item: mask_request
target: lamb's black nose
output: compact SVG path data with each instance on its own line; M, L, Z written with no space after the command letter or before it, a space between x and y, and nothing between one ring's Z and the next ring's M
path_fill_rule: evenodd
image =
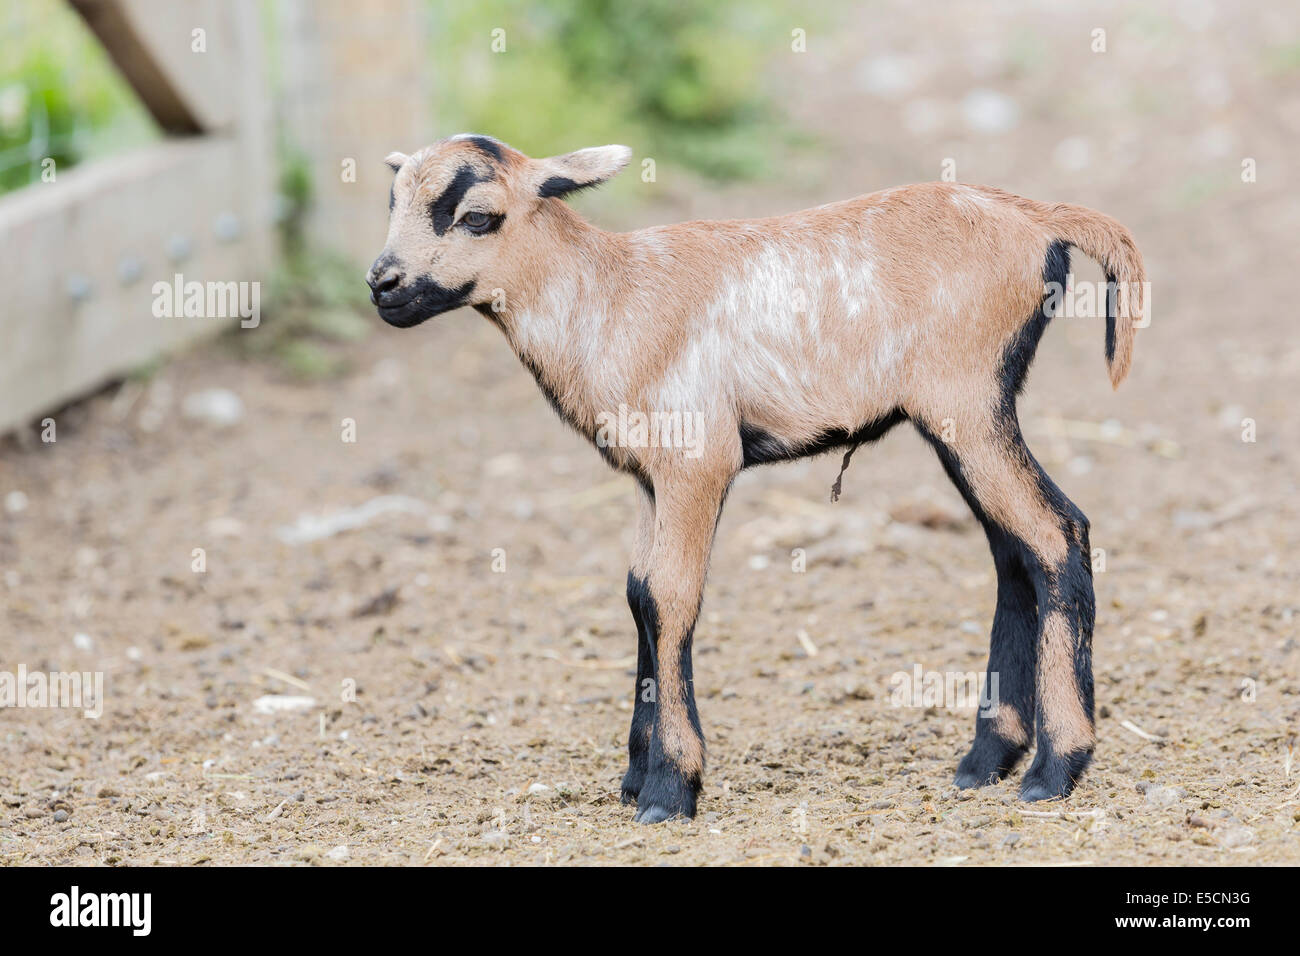
M377 263L366 276L367 282L374 295L379 295L396 289L401 283L404 278L403 274L395 268L388 266L382 266Z

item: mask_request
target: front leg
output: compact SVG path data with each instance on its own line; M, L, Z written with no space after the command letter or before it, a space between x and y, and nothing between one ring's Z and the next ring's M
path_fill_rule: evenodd
M627 600L635 623L637 635L637 669L633 703L633 715L628 740L629 764L621 785L621 799L624 804L636 802L645 781L650 743L654 720L655 678L653 635L647 631L641 607L649 592L646 577L654 541L655 505L653 490L638 483L638 513L636 537L630 570L627 579Z
M693 818L704 771L705 747L694 696L691 650L694 628L699 611L706 570L722 500L733 473L706 477L702 470L655 483L656 515L655 539L640 605L641 617L648 635L653 635L654 693L654 717L650 735L646 775L638 797L637 822L654 823L678 817Z

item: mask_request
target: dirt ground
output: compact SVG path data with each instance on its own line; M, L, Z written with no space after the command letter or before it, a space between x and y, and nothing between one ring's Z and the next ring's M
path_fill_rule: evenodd
M1139 333L1133 375L1116 394L1106 381L1098 320L1056 319L1045 336L1020 411L1031 448L1092 522L1093 546L1104 549L1095 640L1099 742L1093 767L1068 801L1024 806L1014 799L1019 773L995 788L957 793L950 779L974 729L970 708L892 706L891 674L983 671L994 599L994 573L983 537L922 440L902 428L855 458L837 505L827 502L837 456L744 473L723 517L696 641L696 686L710 757L698 819L642 828L617 800L633 691L635 635L622 593L635 503L632 486L561 425L494 329L468 309L405 332L383 327L346 351L353 373L309 386L214 343L59 414L57 443L8 441L0 458L1 669L103 671L107 706L98 721L69 710L0 710L0 863L21 864L1229 864L1300 863L1300 675L1297 468L1300 349L1290 302L1300 201L1287 176L1300 141L1300 75L1272 45L1297 34L1296 10L1263 5L1253 14L1171 4L1014 14L955 3L943 18L891 2L809 30L809 54L773 54L791 119L820 138L780 182L720 190L662 175L645 207L627 213L588 199L583 207L611 226L780 211L939 175L944 157L955 157L958 178L1107 210L1135 230L1153 280L1153 325ZM186 396L224 388L242 399L243 417L223 428L185 416ZM268 694L311 697L303 709L264 713ZM370 504L350 530L319 521ZM1107 28L1108 52L1091 52L1090 30ZM1257 160L1257 182L1241 182L1242 158ZM341 440L343 419L355 420L356 442Z

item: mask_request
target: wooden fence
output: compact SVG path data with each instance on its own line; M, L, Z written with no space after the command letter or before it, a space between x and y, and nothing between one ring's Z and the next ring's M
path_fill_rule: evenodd
M424 35L416 0L282 0L274 5L284 86L277 102L268 83L263 20L256 0L70 0L167 135L162 143L65 171L0 199L0 431L14 428L161 354L236 324L240 317L159 317L154 286L160 282L264 282L275 263L276 146L290 143L310 159L316 202L308 221L315 237L357 259L382 245L389 175L380 160L392 148L415 149L427 132L428 97L422 78ZM356 175L344 175L350 158Z

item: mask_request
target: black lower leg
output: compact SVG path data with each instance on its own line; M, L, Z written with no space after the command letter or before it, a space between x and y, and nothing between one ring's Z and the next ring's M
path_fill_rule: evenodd
M997 572L998 589L984 693L977 719L973 745L959 765L955 782L958 787L966 788L986 785L1003 779L1027 752L1035 714L1035 679L1038 631L1037 601L1034 586L1024 559L1025 549L1016 539L990 524L986 527Z
M1030 556L1026 544L992 520L972 487L956 451L923 424L917 423L918 432L933 446L947 474L985 530L997 573L997 602L992 628L984 698L976 717L976 730L973 744L959 765L954 783L960 788L970 788L997 782L1006 776L1028 750L1034 720L1036 657L1038 634L1038 608Z
M691 638L688 634L683 644L680 664L684 685L684 698L676 708L659 708L651 736L645 781L637 800L638 810L634 820L644 823L655 823L674 818L693 818L696 812L698 795L702 788L703 754L703 736L693 692L693 675L690 654ZM686 720L674 719L669 711L674 709L685 715ZM683 738L689 742L687 748L682 747Z
M645 581L629 571L627 582L627 598L637 629L637 670L632 719L628 740L629 764L621 785L621 799L624 804L634 803L640 794L646 777L655 710L655 670L653 644L654 635L648 633L642 610L642 601L649 595Z
M1094 736L1094 687L1091 652L1095 615L1095 602L1087 519L1048 481L1059 500L1054 503L1060 512L1069 552L1059 567L1045 574L1038 593L1044 624L1040 655L1052 655L1040 668L1035 758L1021 785L1021 798L1029 801L1068 796L1092 759ZM1054 640L1065 646L1050 648L1047 643Z
M694 697L691 652L695 625L699 614L712 539L725 491L734 475L694 467L684 476L674 476L655 483L657 521L653 547L647 559L646 588L639 603L647 641L653 645L654 685L654 715L645 774L637 800L636 821L652 824L677 817L691 818L695 814L705 761L704 742ZM715 486L716 494L701 491L720 478L726 479Z

